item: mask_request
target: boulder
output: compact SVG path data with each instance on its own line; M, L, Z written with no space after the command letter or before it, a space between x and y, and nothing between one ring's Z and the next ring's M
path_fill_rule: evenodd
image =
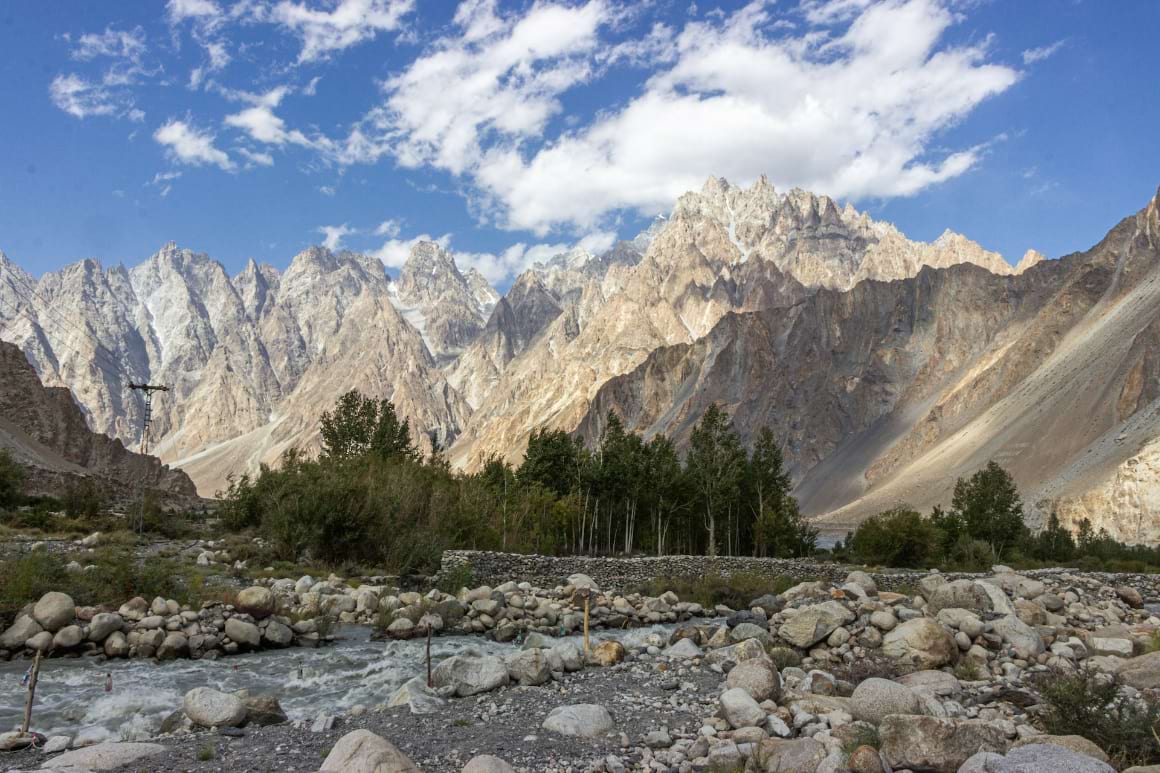
M26 641L43 631L42 626L30 616L21 614L17 617L13 623L0 637L0 649L13 650L23 649Z
M735 687L726 690L719 698L719 714L735 729L746 727L756 727L762 725L766 718L766 713L749 692L739 687Z
M433 670L432 681L436 687L453 687L456 695L466 697L495 689L509 683L510 678L507 666L502 659L496 656L479 656L455 655L440 662Z
M235 607L240 611L253 617L257 620L262 620L274 613L276 606L276 599L273 592L268 588L260 586L251 586L238 592L235 601Z
M548 652L548 657L551 670L566 672L573 672L581 670L584 664L579 647L574 643L565 641L554 644Z
M779 627L778 634L782 639L796 647L806 649L827 637L837 628L856 619L854 614L838 601L829 601L824 603L804 608Z
M987 773L1114 773L1115 769L1107 763L1061 746L1048 744L1029 744L1014 749L1001 760L991 762L986 766Z
M994 725L982 720L957 719L912 715L888 715L879 725L882 752L891 769L905 768L934 771L938 773L954 773L971 756L981 751L1002 753L1006 750L1007 742L1004 733Z
M77 646L83 641L84 637L81 627L76 625L68 625L56 632L53 638L53 646L57 649L70 649Z
M752 600L749 604L749 609L760 608L768 615L772 615L782 611L786 604L785 600L780 596L772 594L766 594Z
M1015 615L1007 615L992 621L992 631L1001 636L1002 640L1010 645L1018 657L1029 660L1033 659L1044 651L1044 643L1036 630L1022 621Z
M890 680L879 678L870 678L859 683L852 693L850 704L855 719L877 725L888 715L903 715L919 713L919 704L917 696L910 688Z
M930 614L935 614L944 608L958 608L970 610L978 613L989 612L992 608L992 603L987 591L974 581L964 579L945 583L934 589L932 594L928 598L928 610Z
M387 703L387 707L408 706L412 714L421 715L436 713L442 711L446 701L432 693L426 686L425 678L419 677L414 677L402 685L392 694Z
M589 658L589 662L604 667L615 665L623 661L626 653L625 648L620 642L610 640L602 642L591 649Z
M567 736L587 738L595 738L606 734L613 729L613 720L606 708L596 704L576 704L557 707L552 709L542 725L544 729Z
M524 686L532 686L544 684L551 678L549 663L544 650L537 649L519 651L507 657L507 667L510 680Z
M1014 749L1029 745L1048 745L1057 746L1087 756L1105 763L1110 761L1108 756L1098 745L1084 737L1076 735L1037 735L1015 740L1010 747Z
M851 753L847 762L847 768L854 773L885 773L878 750L868 745L857 746Z
M766 657L765 649L759 641L750 639L725 647L718 648L707 653L704 659L710 664L720 664L728 662L739 663L749 659Z
M1140 690L1160 688L1160 651L1157 651L1125 660L1120 666L1117 672L1120 679L1123 683Z
M731 641L738 642L750 639L755 639L763 643L767 643L771 640L768 632L762 627L751 622L743 622L731 628L729 636Z
M276 697L272 695L246 695L241 699L246 710L246 725L269 726L286 722L288 718Z
M392 744L368 730L360 729L348 733L337 741L319 769L320 773L421 773L420 769Z
M187 656L189 652L189 645L187 637L183 633L175 631L166 635L163 641L156 651L156 657L160 660L169 660Z
M241 699L234 695L205 687L199 687L187 692L183 699L183 709L192 722L203 727L238 727L246 720L246 709Z
M870 575L863 571L855 570L848 574L845 581L848 584L855 584L870 594L876 594L878 590L876 583Z
M729 671L726 680L726 688L739 688L745 691L758 702L769 700L776 702L781 699L782 687L780 675L771 661L765 658L754 658L741 662Z
M953 636L935 620L923 617L907 621L885 634L881 650L887 656L923 669L932 669L953 663L958 659L959 650Z
M681 638L675 644L671 645L665 650L664 654L670 658L683 659L689 659L703 656L703 652L699 646L690 638Z
M115 631L120 631L124 625L124 621L120 614L104 612L94 615L89 623L88 636L89 641L98 642L104 641L109 635Z
M48 631L41 631L30 638L24 645L31 650L38 650L42 652L48 652L52 650L54 642L54 635Z
M479 755L469 760L462 770L462 773L515 773L515 769L510 764L496 756L490 755Z
M271 646L280 648L289 646L293 640L293 632L289 627L275 620L270 620L262 632L262 639Z
M120 631L115 631L106 637L103 645L103 649L106 657L113 658L125 657L129 655L130 647L125 635Z
M11 731L0 733L0 752L17 751L28 747L38 740L37 736L30 734L22 734L18 731Z
M67 752L52 758L42 764L41 769L63 769L95 771L113 770L127 766L138 767L139 763L165 752L168 748L160 744L150 743L107 742Z
M255 648L259 646L261 639L261 632L255 624L232 617L225 621L224 629L225 635L240 646Z
M751 760L755 770L765 773L815 773L827 755L825 746L811 738L800 738L795 740L772 739L763 740L757 747Z
M38 624L46 630L54 633L73 621L76 609L75 603L69 595L59 592L48 592L37 601L32 611L32 615Z
M1134 609L1141 609L1144 605L1144 601L1140 592L1136 589L1130 586L1122 585L1115 589L1116 594L1125 604Z

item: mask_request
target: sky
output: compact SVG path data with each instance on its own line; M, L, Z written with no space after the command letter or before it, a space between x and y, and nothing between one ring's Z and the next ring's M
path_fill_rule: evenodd
M84 258L134 266L169 241L208 254L236 272L251 258L281 267L311 243L363 251L398 269L415 239L436 239L502 289L529 263L578 245L597 252L635 234L712 174L746 186L764 173L779 190L800 186L893 222L912 239L932 240L949 227L1016 262L1029 247L1054 257L1090 247L1120 219L1142 208L1160 185L1160 90L1154 85L1154 33L1160 26L1160 4L1150 0L812 0L740 3L591 0L584 2L419 2L415 0L178 0L125 3L46 3L41 0L5 0L0 15L0 250L35 275Z

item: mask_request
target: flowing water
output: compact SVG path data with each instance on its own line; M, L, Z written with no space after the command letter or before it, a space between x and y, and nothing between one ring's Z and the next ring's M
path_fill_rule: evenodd
M67 734L86 740L140 740L155 735L163 719L181 705L183 695L192 688L206 686L225 691L245 690L276 695L291 720L309 718L320 712L339 713L359 703L368 706L386 702L395 689L409 679L424 673L425 640L395 641L371 641L369 627L342 626L340 642L321 649L295 648L234 656L217 660L182 660L159 663L147 658L99 662L93 658L55 658L42 661L31 728L46 735ZM26 691L20 683L30 661L0 662L0 732L18 726L22 718ZM432 662L467 652L503 655L518 649L516 644L501 644L476 636L445 636L432 639ZM593 639L617 638L628 647L641 646L651 632L668 636L675 626L667 625L612 632L593 632ZM112 691L105 692L106 674L112 674Z

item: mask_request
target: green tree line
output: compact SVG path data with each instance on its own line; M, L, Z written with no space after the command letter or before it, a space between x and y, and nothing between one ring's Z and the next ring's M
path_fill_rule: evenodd
M517 467L492 456L477 473L454 472L438 452L425 457L415 447L408 422L399 418L393 404L350 391L321 417L322 450L316 459L291 449L276 468L263 467L256 476L240 475L224 493L223 516L229 529L260 529L285 560L353 561L379 563L400 571L428 569L437 564L444 548L488 549L555 554L669 554L800 556L812 554L817 536L799 511L777 440L768 428L760 429L751 452L745 449L728 415L714 404L696 424L683 460L671 439L660 434L646 441L609 412L602 433L591 446L563 431L544 429L532 433L524 459Z

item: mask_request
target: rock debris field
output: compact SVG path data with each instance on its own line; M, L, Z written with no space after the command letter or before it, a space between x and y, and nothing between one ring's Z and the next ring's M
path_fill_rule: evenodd
M464 646L434 665L431 687L415 676L376 703L289 721L275 695L221 692L211 684L188 691L152 740L82 745L68 735L39 738L0 734L0 770L265 771L463 771L472 773L595 771L758 771L788 773L923 771L955 773L1103 773L1119 761L1085 737L1045 735L1040 687L1045 676L1085 671L1117 685L1119 701L1140 703L1160 697L1160 652L1155 651L1157 580L1134 576L1135 585L1107 584L1107 577L1062 571L1027 576L996 566L988 577L954 580L932 572L903 594L879 589L873 576L856 570L839 582L805 581L787 591L753 598L746 609L704 608L667 592L655 598L598 588L590 577L573 574L564 585L544 589L513 581L446 594L389 593L385 588L350 587L337 578L272 581L273 604L257 589L240 596L250 613L230 607L213 613L225 617L320 604L319 598L363 598L330 605L355 618L365 609L385 610L394 637L459 635ZM89 636L58 593L30 610L41 645L71 624ZM585 657L576 633L587 595L594 629L666 624L665 632L595 640ZM474 649L481 636L510 643L501 655ZM266 645L233 641L227 633L215 653ZM162 629L183 611L164 610ZM27 654L27 647L12 646L10 655ZM109 657L94 645L91 657ZM261 617L278 623L279 611ZM8 642L25 632L8 630Z

